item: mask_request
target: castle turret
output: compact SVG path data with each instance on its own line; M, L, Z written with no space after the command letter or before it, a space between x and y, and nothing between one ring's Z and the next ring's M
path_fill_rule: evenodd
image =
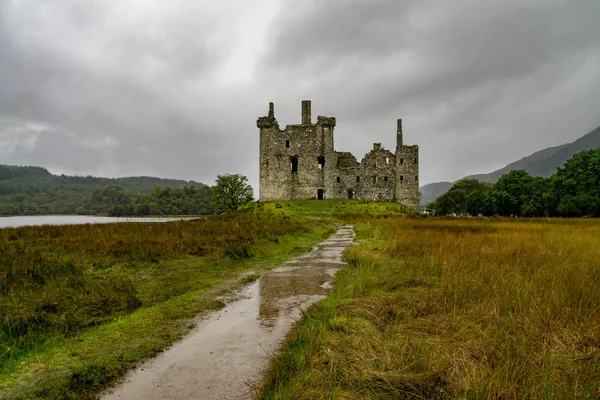
M278 127L276 128L279 129L278 123L274 115L274 103L270 101L269 106L268 116L260 117L257 120L257 127L262 128L260 129L266 128L266 129L274 127Z

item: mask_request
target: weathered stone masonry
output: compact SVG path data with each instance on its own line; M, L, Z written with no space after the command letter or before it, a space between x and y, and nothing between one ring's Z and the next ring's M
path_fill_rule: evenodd
M258 118L257 125L260 130L260 201L303 199L345 199L350 198L377 201L395 201L414 208L419 206L419 190L418 177L419 173L418 146L407 146L403 144L402 119L397 120L397 141L395 154L383 148L380 143L374 143L372 150L366 154L360 163L351 153L334 151L334 130L336 123L335 117L318 116L315 124L311 123L311 101L302 101L302 123L297 125L287 125L284 130L280 129L274 114L274 105L270 102L268 116Z

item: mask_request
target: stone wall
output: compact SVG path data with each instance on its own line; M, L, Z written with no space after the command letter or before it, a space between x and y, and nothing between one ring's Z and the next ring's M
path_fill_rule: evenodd
M274 106L271 102L268 116L258 118L257 125L260 130L260 201L325 198L334 199L345 199L350 198L377 201L397 201L412 207L417 207L419 203L418 164L418 146L403 146L401 120L398 120L397 145L395 154L383 148L379 143L375 143L372 150L359 163L351 153L335 151L333 147L333 131L336 124L335 118L318 116L316 123L312 123L310 101L302 101L301 124L295 125L288 125L282 131L274 115Z

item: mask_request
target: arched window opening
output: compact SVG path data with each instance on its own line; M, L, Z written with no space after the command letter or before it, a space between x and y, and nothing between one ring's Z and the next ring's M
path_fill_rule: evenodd
M389 165L390 161L389 157L386 157L386 164Z

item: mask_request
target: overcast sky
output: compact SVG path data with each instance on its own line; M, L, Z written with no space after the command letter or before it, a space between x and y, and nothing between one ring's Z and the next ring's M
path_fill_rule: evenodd
M600 125L600 0L390 0L386 1L278 0L95 0L0 0L0 164L40 165L55 173L108 176L146 175L197 180L211 185L219 173L241 173L247 175L258 192L258 133L256 118L267 114L269 101L273 101L280 126L300 122L301 99L312 99L313 120L319 115L336 116L335 150L353 152L359 161L376 141L394 151L396 118L403 118L405 143L420 145L421 184L491 171L542 148L572 141Z

